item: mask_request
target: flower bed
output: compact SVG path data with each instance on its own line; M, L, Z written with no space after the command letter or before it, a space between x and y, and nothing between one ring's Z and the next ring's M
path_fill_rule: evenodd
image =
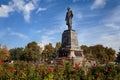
M66 61L64 60L61 65L54 64L52 65L45 64L43 65L39 64L35 64L28 62L30 63L24 62L16 62L12 64L4 63L0 62L0 80L120 80L120 65L115 66L111 64L108 63L104 66L99 66L88 68L83 64L82 66L78 66L78 63L74 68L72 64L73 63L68 62L64 62Z

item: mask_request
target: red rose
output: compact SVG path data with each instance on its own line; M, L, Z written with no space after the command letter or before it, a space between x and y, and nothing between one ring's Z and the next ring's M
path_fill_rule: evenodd
M73 73L76 72L76 69L72 69L71 73L72 71Z
M59 62L59 65L62 65L62 62Z
M111 73L112 71L112 69L110 69L109 68L108 73Z
M62 70L64 70L64 68L59 68Z
M48 70L52 72L54 71L53 68L49 67Z
M2 63L4 62L0 61L0 65L4 64Z
M39 75L42 75L43 71L41 69L39 73L41 74Z
M65 60L66 58L67 57L62 57L62 60Z
M81 63L79 62L80 63L76 63L75 66L77 68L79 68Z

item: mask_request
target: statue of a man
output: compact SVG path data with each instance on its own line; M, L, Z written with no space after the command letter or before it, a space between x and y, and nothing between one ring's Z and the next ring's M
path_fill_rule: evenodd
M72 29L72 20L73 16L72 9L71 11L69 7L68 6L67 11L65 21L66 21L66 25L68 25L68 28L69 30Z

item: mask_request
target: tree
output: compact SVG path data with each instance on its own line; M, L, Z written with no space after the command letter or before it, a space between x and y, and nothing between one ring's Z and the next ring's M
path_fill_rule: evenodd
M57 51L61 46L61 42L57 42L55 48Z
M92 46L91 45L90 49L94 58L100 62L102 63L103 62L107 59L107 56L104 49L103 45L99 44L98 45Z
M86 54L90 53L90 48L88 46L84 45L83 46L82 44L81 49L83 49L83 50L84 55L88 55Z
M54 58L56 58L58 56L60 47L61 47L61 43L59 42L57 42L55 47L55 51L53 55L51 56Z
M106 55L107 53L108 59L108 60L112 61L115 60L115 52L116 54L115 50L114 50L111 48L106 47L105 50Z
M115 61L118 63L120 63L120 48L119 51L117 55L117 57Z
M24 60L24 48L14 48L9 50L10 54L10 60Z
M44 60L48 60L48 59L52 58L52 54L53 54L55 50L51 43L47 44L49 45L45 45L45 49L43 51L42 56Z
M1 49L0 47L0 59L1 61L5 61L8 60L9 57L9 53L10 55L8 48L7 50L7 46L4 45L4 47L3 45Z
M104 47L103 45L99 44L97 45L91 46L89 47L85 45L82 45L81 47L83 50L84 54L88 59L93 58L99 62L102 63L106 60L108 60L113 61L115 58L115 50L111 49L113 48Z
M24 52L25 60L30 61L34 61L34 62L38 60L40 60L40 48L37 44L37 43L33 41L33 42L28 43L24 50Z

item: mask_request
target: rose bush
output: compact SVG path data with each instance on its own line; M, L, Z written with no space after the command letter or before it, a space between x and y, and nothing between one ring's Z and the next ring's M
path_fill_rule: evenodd
M55 63L51 65L45 64L34 64L30 62L15 62L11 64L7 63L0 62L0 80L120 80L120 65L114 65L109 63L105 63L107 64L103 66L99 65L91 67L85 68L84 63L83 65L81 64L79 63L74 66L73 65L71 62L66 62L68 61L63 60L60 65L56 64ZM83 66L80 66L78 65L82 65Z

